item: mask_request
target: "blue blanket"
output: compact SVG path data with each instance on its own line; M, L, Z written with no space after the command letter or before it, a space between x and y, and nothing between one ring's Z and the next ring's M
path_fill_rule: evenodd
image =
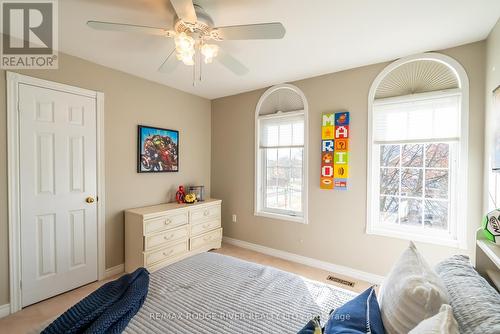
M139 268L135 272L125 275L114 281L107 283L72 307L53 322L41 333L45 334L78 333L120 333L124 330L128 323L141 307L147 295L149 283L149 272L143 268Z

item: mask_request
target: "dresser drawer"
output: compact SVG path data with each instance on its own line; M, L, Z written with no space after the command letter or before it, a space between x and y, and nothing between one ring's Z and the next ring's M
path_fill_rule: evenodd
M188 251L188 240L163 248L153 251L148 252L144 252L144 261L145 267L161 261L168 259L168 258L180 255Z
M205 207L192 209L190 214L191 224L197 224L208 220L212 220L219 219L221 215L221 206L219 205L213 205L211 206L207 206Z
M156 248L163 246L161 245L169 244L174 241L183 239L187 239L189 235L189 229L188 224L180 227L155 234L145 237L144 246L144 250L147 251Z
M179 226L188 224L188 211L184 211L179 213L174 213L159 217L160 218L155 218L144 221L144 235L148 235L154 233L159 232Z
M219 228L219 229L194 237L190 239L190 250L193 250L208 245L218 242L220 243L220 242L222 238L222 228Z
M220 218L216 220L208 221L194 225L191 228L191 236L195 236L198 235L203 234L217 228L221 228L221 223Z

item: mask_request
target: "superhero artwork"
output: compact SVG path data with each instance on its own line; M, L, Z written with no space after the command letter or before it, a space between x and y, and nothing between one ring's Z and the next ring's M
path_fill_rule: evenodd
M174 130L138 125L138 155L137 172L142 173L169 172L178 172L179 168L179 132Z

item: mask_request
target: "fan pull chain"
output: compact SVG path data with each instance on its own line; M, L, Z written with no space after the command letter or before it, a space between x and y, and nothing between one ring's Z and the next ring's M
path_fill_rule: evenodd
M194 88L196 85L196 58L193 65L192 81L192 84Z
M203 62L201 60L201 52L199 56L198 55L198 60L200 63L200 74L199 79L201 83L201 71L203 67Z

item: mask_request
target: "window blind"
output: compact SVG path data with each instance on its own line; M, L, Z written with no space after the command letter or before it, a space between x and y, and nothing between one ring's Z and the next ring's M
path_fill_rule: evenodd
M295 146L300 147L304 145L304 115L295 115L293 116L273 117L260 119L260 148L268 148L291 147Z
M460 95L442 97L435 97L422 100L391 102L384 103L375 101L373 108L373 137L375 143L400 142L437 141L457 141L460 136Z

